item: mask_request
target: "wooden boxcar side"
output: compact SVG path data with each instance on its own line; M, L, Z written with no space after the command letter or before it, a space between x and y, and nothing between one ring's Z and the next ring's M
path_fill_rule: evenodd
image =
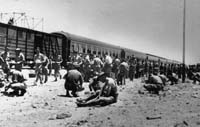
M11 59L14 59L15 57L15 50L16 48L20 48L25 56L26 62L28 63L32 63L29 61L33 61L33 59L36 47L40 47L41 52L47 55L48 57L54 54L55 50L56 51L60 54L62 54L62 37L46 33L29 29L11 25L0 23L0 52L4 51L5 47L8 47L9 49Z

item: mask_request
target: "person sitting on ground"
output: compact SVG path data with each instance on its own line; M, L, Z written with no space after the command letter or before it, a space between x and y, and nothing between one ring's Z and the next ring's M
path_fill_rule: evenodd
M114 103L118 102L117 101L118 95L117 86L114 80L114 79L107 77L108 76L104 73L99 76L98 76L97 80L99 87L100 85L100 90L98 90L93 94L92 94L88 97L84 99L77 99L77 102L76 103L78 107L93 106L99 105L102 106L108 105Z
M21 72L17 70L13 70L11 71L10 71L8 75L9 81L9 82L8 86L5 87L5 91L7 94L19 96L23 96L26 92L27 85L26 84L27 79L25 77L22 72ZM11 90L12 88L13 92L8 92L10 88Z
M65 76L64 75L65 82L64 86L66 90L66 95L67 97L71 97L69 93L69 90L73 91L71 93L74 97L78 97L77 92L77 91L85 89L82 87L83 82L83 78L82 75L78 70L74 69L73 70L69 70Z

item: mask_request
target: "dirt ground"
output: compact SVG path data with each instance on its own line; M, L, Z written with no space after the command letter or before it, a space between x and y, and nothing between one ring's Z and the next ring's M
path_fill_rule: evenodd
M139 78L131 82L127 79L127 85L118 87L119 93L118 102L109 106L101 107L77 107L75 103L76 98L72 98L64 97L65 93L64 86L64 80L62 79L56 82L52 81L55 79L51 76L46 84L36 86L32 86L33 84L34 78L29 78L28 92L22 97L10 97L0 94L0 127L80 127L78 126L85 127L196 127L200 126L200 84L193 84L189 81L183 84L182 83L172 86L167 86L165 91L157 95L152 95L142 90L141 86L144 85ZM87 96L88 91L88 83L84 83L85 90L78 94L82 97ZM25 73L29 73L29 71L25 71ZM143 91L138 93L138 90ZM66 116L63 119L62 116Z

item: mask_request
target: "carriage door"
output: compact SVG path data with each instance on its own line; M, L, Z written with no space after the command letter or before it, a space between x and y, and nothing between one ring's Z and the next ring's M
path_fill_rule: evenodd
M43 52L43 38L42 34L37 34L39 33L35 34L35 43L34 48L35 50L38 46L39 47L41 52Z

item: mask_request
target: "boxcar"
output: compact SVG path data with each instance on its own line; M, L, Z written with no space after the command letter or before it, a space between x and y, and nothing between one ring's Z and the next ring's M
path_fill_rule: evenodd
M36 47L40 47L41 52L42 52L48 56L48 57L54 54L55 51L60 52L58 53L62 54L62 37L51 34L38 31L20 27L15 26L6 24L0 23L0 52L2 52L6 46L7 48L8 46L9 50L11 59L14 59L15 57L15 50L16 48L20 48L25 56L26 62L26 64L32 63Z

